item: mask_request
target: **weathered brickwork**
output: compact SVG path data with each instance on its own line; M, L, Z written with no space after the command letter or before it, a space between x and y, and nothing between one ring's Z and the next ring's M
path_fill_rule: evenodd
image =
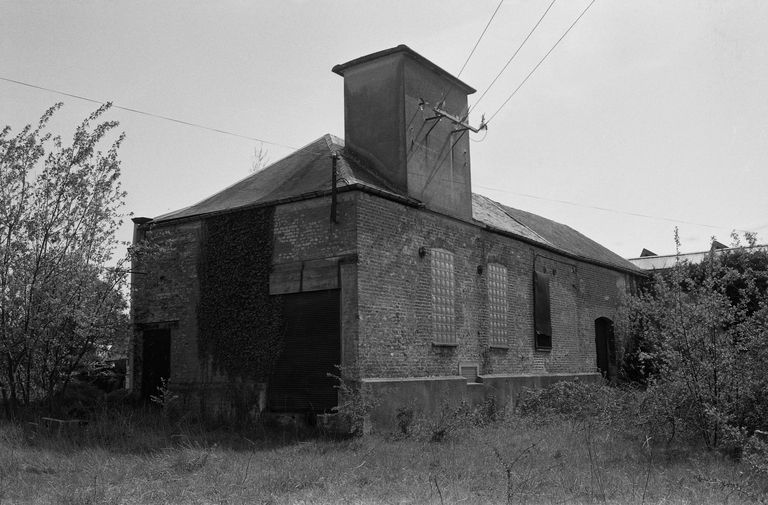
M376 196L361 194L358 201L358 263L360 324L359 351L362 377L413 377L457 375L460 362L478 363L482 374L561 373L596 372L594 320L602 316L614 319L618 299L626 284L626 274L573 259L479 227L418 208L404 206ZM430 251L436 249L448 251L454 255L456 346L434 345L430 275ZM490 345L487 279L488 263L506 266L508 279L507 346ZM535 351L533 343L533 270L550 275L551 314L553 342L551 351Z
M228 379L200 354L198 347L199 328L200 274L204 228L202 219L149 227L142 231L153 245L154 250L133 268L140 273L134 275L132 293L134 326L132 387L140 390L142 355L143 329L168 326L171 330L171 370L170 385L175 390L188 392L188 396L203 397L202 387L213 391L206 400L207 406L217 411L226 410L228 401L223 398L213 398L224 395L225 390L215 384L226 384ZM356 222L355 217L354 194L343 193L338 196L336 224L331 223L331 197L289 203L274 208L274 245L273 256L269 261L274 265L333 257L349 257L340 265L343 315L342 319L343 329L342 362L354 366L357 348L351 340L356 337L356 267L354 263Z
M336 215L337 223L331 223L331 197L324 197L278 205L275 212L273 264L277 264L330 257L354 253L356 240L355 196L351 193L343 193L338 196Z
M481 226L356 190L338 195L335 224L331 219L331 196L280 204L274 210L272 265L274 269L336 257L340 293L341 365L347 375L360 379L459 376L461 365L475 364L483 376L588 374L596 372L595 320L601 316L615 320L618 302L631 281L629 274L581 261L487 229ZM232 408L232 392L226 388L227 377L212 374L210 364L201 364L197 342L202 227L199 220L160 225L147 232L163 247L151 262L135 266L146 274L134 276L133 310L136 328L134 344L135 370L141 369L141 329L163 324L171 326L171 385L189 393L186 400L223 413ZM446 251L452 255L453 266L455 342L438 338L433 319L433 261L437 251ZM552 350L534 350L534 270L549 275L552 334ZM505 328L501 340L490 341L489 265L506 268L506 311L495 319Z
M345 192L337 195L336 222L331 221L331 197L329 196L279 205L275 212L273 266L334 257L341 258L339 266L339 287L341 291L341 365L346 373L357 377L358 345L357 291L358 287L356 257L357 226L356 209L357 192Z
M620 296L631 286L632 266L603 267L557 249L562 247L621 266L621 259L565 227L500 205L471 192L468 135L454 139L457 117L473 89L402 45L333 67L345 80L345 141L327 135L275 164L193 206L153 219L138 219L137 239L145 232L161 249L135 266L132 306L134 324L132 387L141 390L143 335L153 339L148 351L145 397L167 369L166 350L170 334L170 387L183 394L185 404L223 413L267 408L330 412L336 390L325 380L338 361L346 376L390 406L380 417L391 420L397 406L413 400L436 410L443 393L477 402L494 393L504 405L523 385L540 385L567 378L598 380L594 321L599 318L615 319ZM601 342L610 341L609 325L601 324Z
M171 329L171 382L178 383L196 382L200 380L200 371L197 347L197 324L196 311L199 298L198 263L200 254L201 234L201 221L189 221L183 223L154 227L144 233L155 246L144 257L135 263L132 285L132 307L134 326L132 378L134 388L140 388L143 338L143 329L164 326Z

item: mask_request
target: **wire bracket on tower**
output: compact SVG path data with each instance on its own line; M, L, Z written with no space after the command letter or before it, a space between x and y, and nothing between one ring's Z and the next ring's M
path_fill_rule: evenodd
M427 119L440 119L445 118L454 123L457 127L453 132L454 133L468 130L477 133L482 130L487 130L487 124L483 115L480 125L476 128L467 123L466 120L447 112L439 107L434 107L433 110L435 112L436 116Z

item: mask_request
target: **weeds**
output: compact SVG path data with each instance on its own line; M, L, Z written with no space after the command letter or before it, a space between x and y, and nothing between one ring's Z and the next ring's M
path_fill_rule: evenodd
M163 408L163 410L166 414L169 413L176 403L179 398L179 395L175 393L170 389L167 378L161 378L161 385L157 387L157 395L150 395L150 401Z
M366 424L368 415L371 411L377 405L377 401L362 391L359 384L354 384L344 378L344 372L342 368L337 366L338 370L338 374L334 374L328 373L327 375L335 379L338 384L334 387L339 391L341 398L340 404L332 409L343 417L346 418L349 424L350 432L353 436L361 436L366 430Z
M185 473L191 473L201 469L206 466L209 458L216 448L215 444L212 448L203 447L198 444L190 444L174 451L174 458L171 467L178 472Z
M322 503L502 503L632 503L644 505L666 503L762 503L768 489L766 442L759 437L748 437L740 462L713 451L682 445L683 457L643 430L647 425L636 420L631 400L642 397L635 391L611 391L598 409L577 404L594 394L584 385L561 385L528 403L526 412L499 412L491 405L444 404L441 414L430 420L411 406L401 410L402 427L397 437L365 436L349 439L297 436L259 431L249 433L187 425L181 432L167 424L157 409L127 408L92 419L82 432L58 439L43 431L25 439L22 424L0 424L0 496L3 503ZM569 399L559 406L557 396ZM119 433L107 436L110 426Z

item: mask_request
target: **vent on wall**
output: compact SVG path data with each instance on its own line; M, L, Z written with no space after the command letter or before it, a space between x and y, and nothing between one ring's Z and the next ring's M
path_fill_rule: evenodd
M459 364L459 374L467 379L467 383L474 383L479 382L479 365L476 363L471 363L463 362Z

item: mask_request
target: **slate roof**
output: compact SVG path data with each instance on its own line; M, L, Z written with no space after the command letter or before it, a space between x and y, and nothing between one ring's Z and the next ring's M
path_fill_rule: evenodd
M339 186L352 185L364 186L395 196L400 194L393 189L379 176L365 167L344 151L344 140L329 134L322 137L258 172L254 173L217 193L191 206L156 217L153 221L160 222L201 215L222 212L242 207L304 198L331 190L331 155L337 151L341 154L337 167L339 178Z
M336 153L340 154L337 164L339 189L349 186L375 192L381 195L417 205L419 202L403 194L345 150L343 139L327 134L288 156L191 206L156 217L153 221L157 223L196 216L219 213L241 208L303 199L329 193L331 189L331 154ZM573 229L567 226L531 213L505 206L482 195L473 194L473 218L479 224L489 229L516 236L530 242L574 256L633 272L643 272L638 267Z
M640 273L640 270L624 258L570 227L565 225L525 211L505 206L502 206L512 218L538 233L557 249L573 255L594 260L609 265Z

